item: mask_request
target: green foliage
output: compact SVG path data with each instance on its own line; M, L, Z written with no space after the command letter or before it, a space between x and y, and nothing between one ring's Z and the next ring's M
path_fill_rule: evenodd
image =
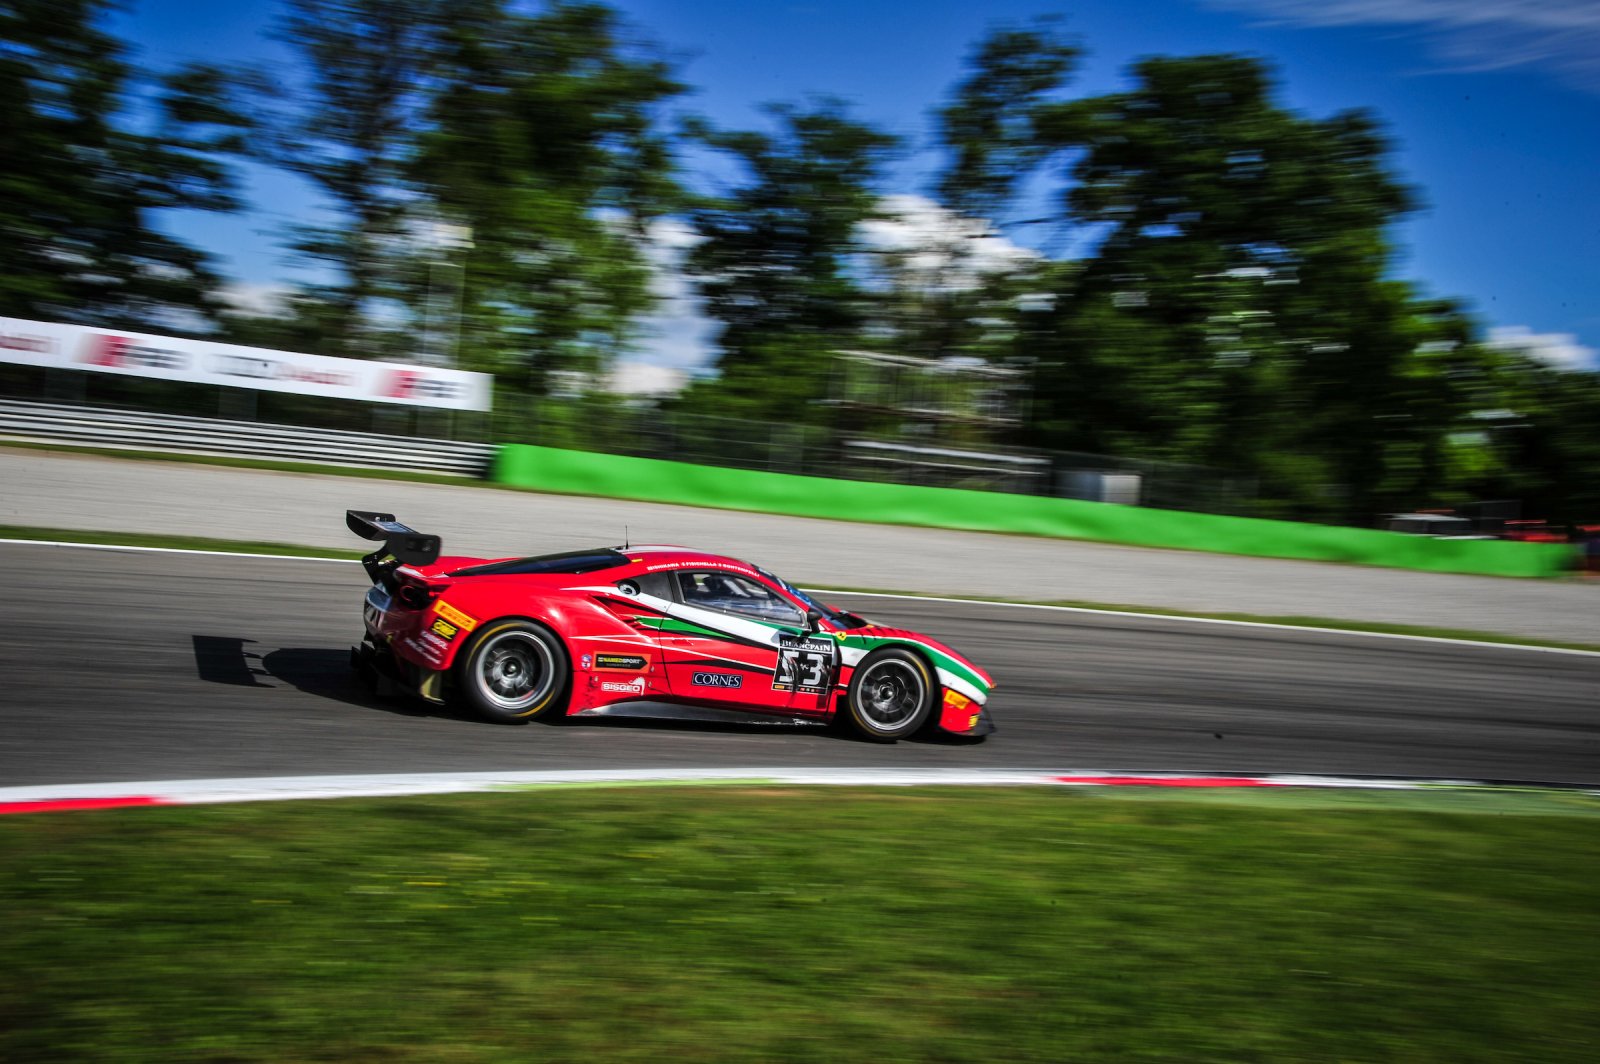
M1039 125L1060 149L1077 153L1062 204L1070 221L1099 231L1100 244L1058 303L1050 333L1056 345L1042 371L1038 441L1067 448L1200 462L1248 472L1258 477L1268 506L1287 514L1368 524L1374 512L1438 501L1465 486L1453 484L1448 442L1484 398L1485 354L1473 344L1474 327L1454 305L1421 299L1404 284L1385 279L1393 256L1384 231L1414 203L1390 169L1387 144L1372 116L1352 111L1317 121L1279 106L1270 76L1260 61L1234 56L1146 59L1135 67L1133 90L1053 106Z
M614 10L596 3L554 3L538 15L519 15L498 0L453 6L441 30L426 123L410 173L439 215L471 226L474 245L466 268L463 361L468 367L496 372L503 384L532 395L548 392L552 373L572 374L593 382L627 343L635 319L652 303L644 247L651 222L678 200L669 145L661 126L663 106L683 91L669 63L629 40Z
M321 307L302 305L298 310L317 324L318 339L312 349L353 358L383 353L384 340L374 319L379 300L399 298L407 237L407 209L413 195L405 174L424 104L420 94L435 51L441 5L428 0L392 4L384 0L290 0L280 34L299 52L312 73L308 84L294 101L295 111L287 129L280 131L279 163L307 178L329 201L337 220L329 224L295 225L291 246L303 259L331 271L333 280L310 291Z
M161 76L154 87L154 130L140 133L129 114L129 98L146 77L124 59L124 46L99 26L113 5L102 0L16 0L0 9L0 178L0 315L169 331L197 329L215 309L208 296L218 281L203 253L157 230L153 213L161 209L231 210L236 206L232 176L221 159L242 148L240 133L252 125L234 101L236 87L229 75L209 66L190 66Z
M978 46L969 61L969 75L956 86L950 103L936 112L937 134L950 156L949 165L937 182L940 199L952 209L984 217L998 217L1013 196L1018 180L1049 154L1049 142L1040 136L1035 124L1050 96L1065 84L1076 68L1082 49L1056 32L1054 18L1044 18L1028 28L996 27Z
M1457 443L1475 462L1477 497L1520 499L1524 515L1569 524L1600 525L1600 373L1557 369L1521 355L1501 353L1491 370L1495 393L1505 404L1479 420L1474 426L1478 431Z
M702 240L688 257L709 316L720 322L718 380L693 385L685 399L734 416L809 420L818 416L812 401L824 396L831 351L853 344L866 317L868 297L852 272L852 258L860 251L859 224L874 216L882 173L897 139L851 118L843 101L822 98L803 108L784 104L767 106L777 131L724 131L697 124L696 133L706 145L730 156L741 168L741 182L721 196L701 200L688 212Z
M982 418L927 419L920 427L960 447L1019 444L1213 467L1260 485L1258 514L1368 524L1378 512L1516 498L1530 516L1600 521L1600 375L1560 370L1485 346L1467 310L1396 278L1391 228L1418 200L1398 177L1381 123L1359 110L1318 118L1287 109L1264 60L1232 55L1146 58L1133 66L1127 91L1067 98L1083 50L1051 19L993 28L931 118L942 159L930 180L940 206L882 188L898 142L831 99L773 106L764 131L719 130L693 119L670 132L668 111L685 91L674 66L600 1L289 0L279 29L311 74L285 105L258 77L248 110L244 75L201 64L153 75L136 69L103 24L112 0L14 0L0 12L0 314L172 332L203 330L237 342L353 356L449 359L496 375L500 409L532 435L581 446L588 426L619 418L602 382L651 304L657 224L690 224L699 238L685 264L719 329L715 372L673 401L677 411L811 425L806 430L893 437L909 419L864 405L836 420L829 405L833 352L860 349L933 361L953 356L1034 368L1026 429L1016 440ZM217 277L203 253L159 231L159 211L235 208L232 157L264 157L309 179L333 216L294 228L291 246L327 279L302 286L275 318L216 314ZM1087 251L1080 260L996 259L992 239L1013 217L1019 189L1049 185L1053 234ZM677 151L717 154L736 176L717 195L692 195L678 186ZM535 401L580 396L564 416ZM873 242L897 223L911 243Z

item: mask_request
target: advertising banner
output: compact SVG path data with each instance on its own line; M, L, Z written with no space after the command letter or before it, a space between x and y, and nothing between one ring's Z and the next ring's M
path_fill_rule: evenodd
M435 367L331 357L211 342L0 317L0 362L374 402L457 410L490 410L492 392L490 375Z

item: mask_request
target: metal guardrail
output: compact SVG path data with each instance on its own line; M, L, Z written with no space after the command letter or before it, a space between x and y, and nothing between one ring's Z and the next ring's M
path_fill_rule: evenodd
M496 449L490 444L355 432L143 412L121 409L0 399L0 436L123 449L159 450L198 454L237 455L345 466L413 470L478 477L486 472Z

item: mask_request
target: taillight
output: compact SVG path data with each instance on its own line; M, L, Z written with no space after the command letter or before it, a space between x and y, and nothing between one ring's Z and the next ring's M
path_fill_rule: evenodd
M429 589L409 584L404 584L398 589L395 595L396 601L406 609L419 610L426 608L430 603L434 595Z

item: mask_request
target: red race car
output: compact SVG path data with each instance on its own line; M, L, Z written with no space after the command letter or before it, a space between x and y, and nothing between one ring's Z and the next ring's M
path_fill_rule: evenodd
M374 586L365 594L365 636L352 661L379 688L407 690L436 703L458 700L488 718L506 722L581 714L626 702L656 702L825 721L839 718L868 740L891 742L930 727L961 736L983 736L994 730L984 707L995 684L988 673L942 644L913 632L874 625L858 616L820 603L775 575L739 560L669 545L608 547L523 558L440 557L440 538L413 530L387 514L351 510L345 519L351 532L384 545L362 559Z

